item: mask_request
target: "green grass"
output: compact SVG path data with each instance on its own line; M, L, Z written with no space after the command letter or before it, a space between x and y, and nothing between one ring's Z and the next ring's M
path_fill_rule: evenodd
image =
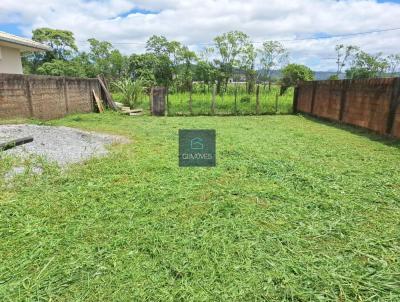
M192 95L192 113L190 111L189 101L190 97L189 92L170 92L168 96L168 116L187 116L191 115L196 116L206 116L211 114L212 93L205 88L204 91L199 85L195 85L195 89ZM215 115L256 115L256 93L246 94L245 85L241 84L237 86L236 107L235 106L235 85L229 85L227 91L221 94L216 94L216 100ZM274 84L269 91L268 86L260 85L260 92L259 96L260 104L260 115L273 114L289 114L293 112L293 99L294 89L290 88L281 96L279 95L280 87ZM149 96L145 95L139 101L137 106L148 111L149 107ZM121 93L113 93L114 100L123 103L123 97Z
M49 123L124 135L132 139L132 144L112 147L110 156L74 166L64 173L50 165L44 165L44 175L36 176L26 173L10 184L0 178L0 301L400 301L400 144L379 138L359 130L338 127L297 116L156 118L146 117L133 118L108 113L72 116ZM178 168L177 131L181 128L214 128L217 132L218 168ZM4 174L13 163L10 158L2 158L0 173Z
M215 115L256 115L256 96L255 92L249 95L247 94L243 85L239 86L236 101L236 110L235 107L235 97L234 86L230 85L227 92L216 96L216 104ZM293 109L293 88L290 88L284 95L279 96L280 87L273 85L270 91L267 87L260 85L260 114L285 114L292 113ZM185 115L190 115L189 99L190 97L188 92L182 93L170 93L168 97L168 116ZM196 91L192 96L192 110L193 115L211 115L212 92L204 92Z

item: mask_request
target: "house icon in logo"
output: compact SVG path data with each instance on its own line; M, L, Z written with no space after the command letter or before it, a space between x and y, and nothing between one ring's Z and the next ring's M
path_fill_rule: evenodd
M204 145L203 140L204 139L196 137L191 140L191 149L194 150L202 150L204 149Z

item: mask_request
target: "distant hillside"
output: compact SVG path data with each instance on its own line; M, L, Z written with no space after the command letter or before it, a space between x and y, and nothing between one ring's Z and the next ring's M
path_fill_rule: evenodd
M318 80L326 80L331 76L336 74L336 72L322 71L314 71L315 75L315 79ZM274 70L276 71L272 71L272 77L276 79L280 79L281 77L281 71L279 70ZM344 78L345 76L345 74L342 74L341 78Z

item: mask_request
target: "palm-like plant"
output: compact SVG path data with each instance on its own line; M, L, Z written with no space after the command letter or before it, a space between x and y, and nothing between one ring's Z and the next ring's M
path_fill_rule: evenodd
M135 82L130 78L123 78L113 82L112 84L115 89L123 95L122 102L127 106L134 108L138 105L139 100L141 99L144 93L143 82L139 79L138 78Z

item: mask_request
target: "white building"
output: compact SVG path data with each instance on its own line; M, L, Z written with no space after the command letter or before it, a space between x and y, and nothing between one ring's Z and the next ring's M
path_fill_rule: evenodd
M0 73L19 74L23 74L23 71L21 59L21 52L28 51L28 52L47 51L51 51L51 48L47 46L29 39L24 38L0 31Z

